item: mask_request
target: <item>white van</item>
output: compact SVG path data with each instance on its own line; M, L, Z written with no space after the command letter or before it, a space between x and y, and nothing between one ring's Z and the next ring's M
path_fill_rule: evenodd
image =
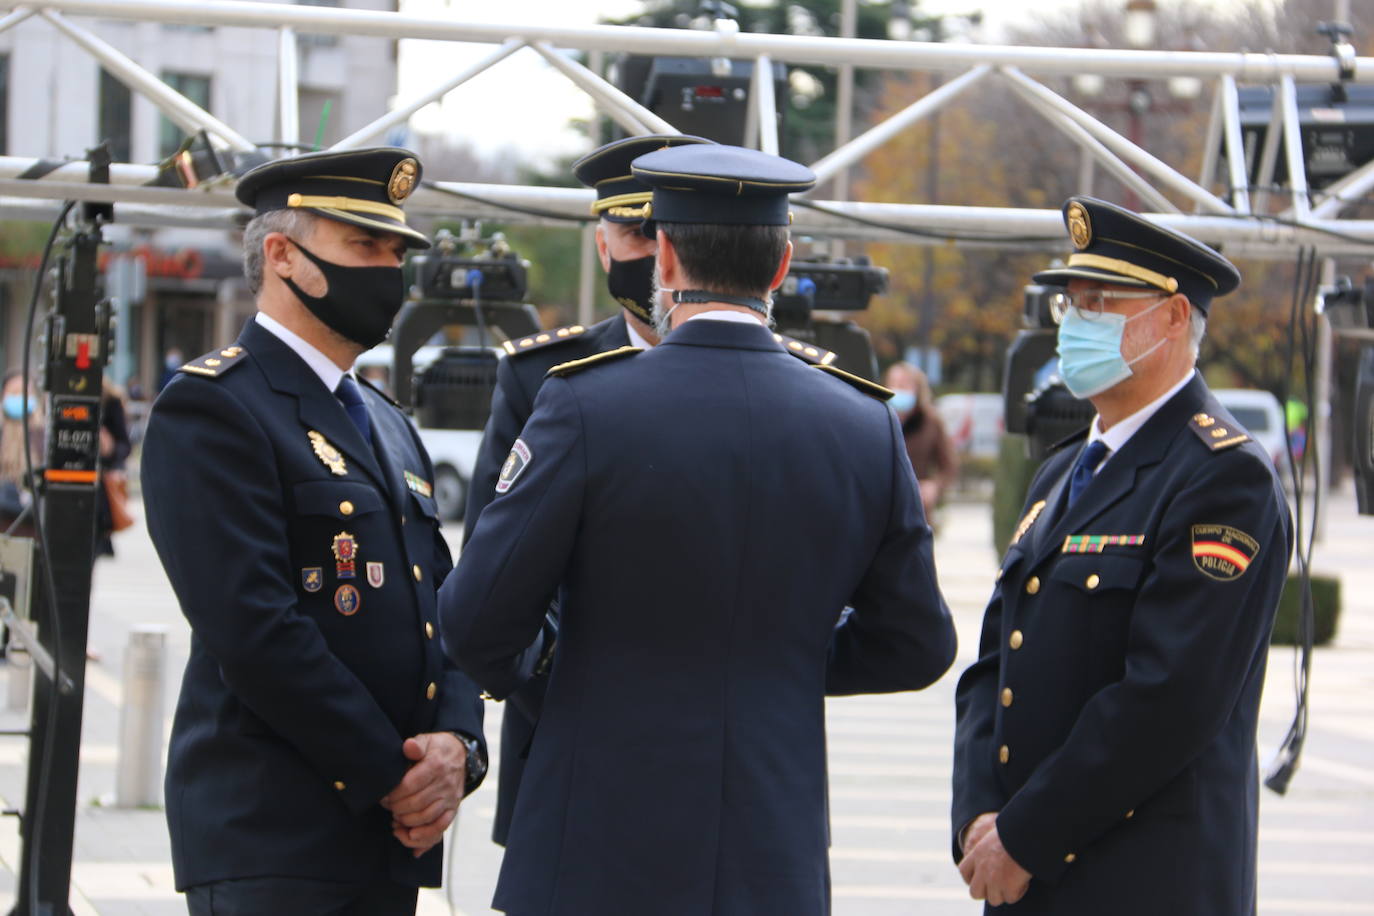
M1282 406L1274 395L1268 391L1256 389L1214 389L1213 393L1220 402L1270 456L1285 486L1291 486L1290 463L1285 416Z

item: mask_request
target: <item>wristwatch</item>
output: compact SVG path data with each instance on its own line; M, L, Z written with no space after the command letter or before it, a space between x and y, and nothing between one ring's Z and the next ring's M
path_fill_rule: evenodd
M454 732L455 737L463 744L466 750L466 766L464 788L464 797L468 796L480 786L484 779L488 768L488 763L480 741L463 733Z

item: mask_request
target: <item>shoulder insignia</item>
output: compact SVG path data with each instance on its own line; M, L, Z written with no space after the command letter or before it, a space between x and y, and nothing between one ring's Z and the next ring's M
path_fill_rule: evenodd
M837 354L822 347L780 334L774 333L775 341L792 355L797 357L813 365L831 365L837 358Z
M629 346L625 346L612 350L606 351L584 358L555 365L548 370L546 377L563 377L585 369L597 364L611 361L643 352L643 348Z
M860 391L881 401L886 402L895 394L890 390L876 383L852 374L831 365L818 364L814 367L819 369L844 381Z
M542 332L513 340L508 340L503 343L503 347L507 355L516 355L564 342L578 337L586 333L587 328L581 325L573 325Z
M221 376L240 363L248 353L242 346L234 345L212 351L181 366L179 372L214 378Z
M1204 443L1213 452L1221 451L1249 441L1250 437L1244 430L1226 423L1204 412L1199 412L1192 417L1189 424L1191 429Z
M392 406L402 410L404 409L392 396L362 375L359 374L354 376L355 380L379 395Z

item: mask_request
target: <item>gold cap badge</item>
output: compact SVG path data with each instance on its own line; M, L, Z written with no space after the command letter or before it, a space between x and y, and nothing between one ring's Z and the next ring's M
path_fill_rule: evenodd
M408 197L414 188L418 173L418 162L413 158L404 158L394 168L387 186L388 194L393 204L399 204Z
M1092 231L1088 211L1080 204L1074 201L1067 210L1067 225L1071 240L1076 248L1081 250L1087 247L1092 241Z

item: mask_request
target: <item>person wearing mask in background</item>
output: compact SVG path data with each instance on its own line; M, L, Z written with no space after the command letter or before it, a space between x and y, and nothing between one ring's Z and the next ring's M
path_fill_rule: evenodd
M97 498L96 543L95 556L114 556L112 534L129 526L132 522L129 513L126 462L132 450L123 393L119 387L105 378L102 383L101 424L99 439L101 482Z
M32 517L32 493L27 474L28 463L24 449L24 417L27 410L29 426L29 457L33 468L38 469L43 461L44 433L40 402L32 385L24 386L22 373L17 369L5 373L1 395L3 399L3 418L0 422L0 533L32 537L34 530Z
M899 361L890 366L884 376L884 385L894 393L890 403L901 424L908 454L918 481L927 518L935 525L936 511L958 479L958 460L953 443L935 406L932 389L924 373L909 363Z
M176 347L171 347L165 352L164 363L157 387L159 393L178 373L185 361L181 350Z
M166 798L175 880L194 916L235 912L260 916L413 916L419 887L440 884L443 833L485 772L481 700L474 684L446 660L438 637L434 592L452 567L432 496L433 469L413 426L398 406L351 375L357 356L384 340L405 298L402 262L407 248L429 248L427 238L408 225L401 204L421 181L421 163L404 149L379 148L309 154L265 164L241 177L235 195L256 214L244 230L245 274L259 309L234 344L191 361L157 398L144 439L142 466L148 529L192 631L192 642L170 738Z
M1240 274L1219 252L1126 210L1093 198L1073 197L1062 208L1074 251L1065 265L1035 274L1035 282L1065 288L1050 304L1057 325L1060 373L1071 394L1090 400L1097 413L1090 426L1046 460L1029 487L1025 512L1002 562L984 620L978 659L958 682L952 813L952 852L973 898L987 900L986 912L1020 916L1250 916L1256 913L1257 727L1269 639L1293 544L1291 518L1271 458L1218 403L1195 366L1213 299L1237 288Z

